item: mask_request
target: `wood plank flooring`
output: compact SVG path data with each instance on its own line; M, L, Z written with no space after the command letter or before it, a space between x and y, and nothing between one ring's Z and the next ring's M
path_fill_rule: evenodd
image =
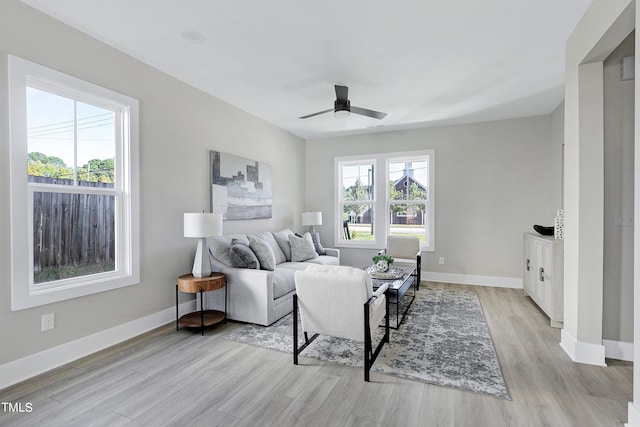
M0 402L31 403L33 410L29 413L0 412L0 425L7 426L379 426L572 426L580 427L622 426L627 416L627 403L632 400L632 363L608 360L608 368L573 363L559 346L560 330L551 328L547 317L519 290L422 282L422 287L467 289L478 293L512 400L508 401L444 387L414 382L372 372L372 383L364 383L360 369L304 358L299 366L293 366L291 355L224 340L225 334L243 325L232 322L209 329L203 338L198 331L183 330L176 332L173 323L0 392Z

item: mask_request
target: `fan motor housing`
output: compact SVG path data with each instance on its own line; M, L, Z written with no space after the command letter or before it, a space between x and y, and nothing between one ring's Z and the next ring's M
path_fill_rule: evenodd
M335 102L334 100L334 112L341 111L350 111L350 102L348 99L345 104L345 102L341 102L340 100L336 100Z

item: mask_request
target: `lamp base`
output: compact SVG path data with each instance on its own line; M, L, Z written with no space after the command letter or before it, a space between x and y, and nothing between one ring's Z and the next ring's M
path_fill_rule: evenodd
M207 277L211 275L211 264L210 264L208 247L205 238L200 238L198 242L196 253L194 260L192 272L193 276L198 278Z

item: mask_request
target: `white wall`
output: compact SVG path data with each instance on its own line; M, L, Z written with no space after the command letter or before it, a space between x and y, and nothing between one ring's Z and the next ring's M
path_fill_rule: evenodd
M551 116L538 117L472 124L319 139L306 142L306 208L325 212L323 226L317 228L326 246L333 246L333 216L328 214L335 207L333 190L334 174L334 160L336 156L435 149L436 162L436 206L435 253L423 253L423 271L445 275L482 276L489 281L505 279L508 284L522 284L522 233L531 230L534 224L552 225L558 205L554 200L552 189L560 187L560 160L552 157L551 140ZM357 266L369 264L374 251L342 248L342 259L345 264ZM445 257L445 265L438 265L438 257Z
M604 364L605 350L602 344L603 301L604 217L604 85L603 60L627 37L634 27L634 4L633 0L604 1L596 0L591 5L567 42L565 80L565 157L564 178L565 234L564 327L561 340L562 346L573 360L586 363Z
M269 163L273 168L273 218L266 220L224 222L225 232L248 232L299 226L304 190L304 141L174 79L40 13L15 0L3 0L0 4L0 149L0 310L0 366L32 354L80 339L174 307L176 276L190 271L196 242L182 236L182 213L209 209L208 151L213 149ZM139 285L18 312L10 311L10 252L8 122L6 87L6 60L10 53L136 98L140 100L141 281ZM55 312L55 330L40 332L41 314Z
M634 162L634 80L620 81L620 61L622 57L634 55L635 46L634 39L636 33L632 33L604 62L604 178L605 182L604 201L603 330L603 339L613 341L633 343L633 223L628 220L633 218L634 200L634 188L633 184Z

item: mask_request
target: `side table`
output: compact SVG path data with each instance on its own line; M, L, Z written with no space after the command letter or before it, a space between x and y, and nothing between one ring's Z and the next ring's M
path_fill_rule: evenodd
M179 326L190 327L200 327L202 336L204 333L204 328L221 322L226 319L227 301L227 288L224 274L214 272L210 276L201 278L195 277L191 274L182 275L178 279L176 286L176 329L179 330ZM200 311L189 313L179 317L178 308L178 292L189 293L200 293ZM217 290L225 288L225 307L224 312L216 310L204 310L204 302L203 293Z

